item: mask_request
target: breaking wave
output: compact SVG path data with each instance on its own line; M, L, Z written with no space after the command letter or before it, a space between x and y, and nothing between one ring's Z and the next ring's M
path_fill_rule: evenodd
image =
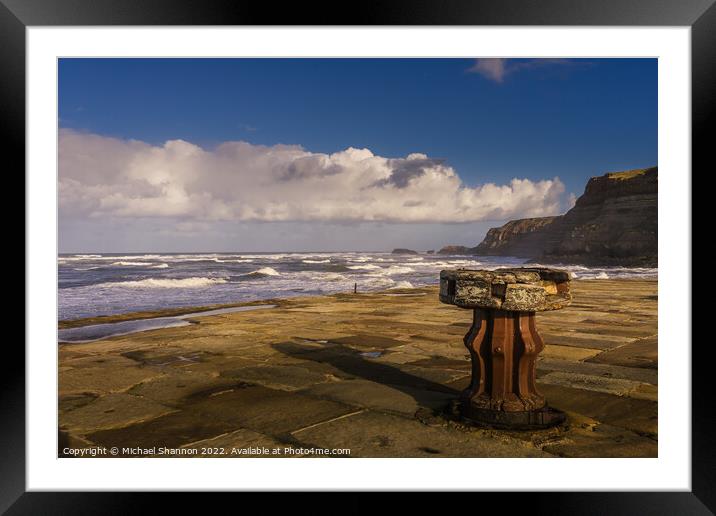
M245 276L280 276L280 273L274 269L270 267L264 267L246 274Z
M381 267L375 265L369 264L365 264L367 265L359 265L347 266L348 269L353 270L374 270L381 269Z
M398 282L394 285L389 288L392 289L413 288L414 288L413 284L408 281L400 281Z
M218 284L226 283L226 279L222 278L193 277L176 279L164 278L150 278L142 280L104 283L97 286L106 287L139 288L195 288L206 287Z

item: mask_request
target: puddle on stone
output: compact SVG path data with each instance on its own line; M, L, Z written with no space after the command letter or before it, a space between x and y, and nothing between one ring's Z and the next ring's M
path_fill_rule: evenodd
M174 318L183 319L217 315L237 312L250 311L260 309L274 308L278 305L255 305L253 306L249 306L231 307L187 314L177 316Z
M381 356L382 356L383 352L378 351L374 351L372 352L362 352L361 351L360 356L368 358L377 358Z
M58 342L69 343L82 343L94 341L109 337L126 335L149 330L176 327L187 326L191 324L187 319L260 309L273 308L278 305L257 305L251 306L231 307L168 317L164 317L90 325L76 328L60 329L58 333Z

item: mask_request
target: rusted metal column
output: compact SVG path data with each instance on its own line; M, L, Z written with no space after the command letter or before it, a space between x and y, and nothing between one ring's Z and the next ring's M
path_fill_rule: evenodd
M472 374L470 386L462 392L457 404L461 415L466 421L516 429L544 428L561 423L566 418L562 412L549 407L536 385L536 363L538 354L544 349L544 343L536 329L535 312L562 308L570 303L569 274L560 270L541 268L518 268L489 271L460 269L441 271L440 301L473 310L473 322L463 341L470 354L472 362Z

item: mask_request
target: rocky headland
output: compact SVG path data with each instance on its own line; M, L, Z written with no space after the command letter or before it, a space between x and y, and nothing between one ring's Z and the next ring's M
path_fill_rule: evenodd
M613 265L657 267L658 207L658 167L651 167L607 174L591 178L587 184L583 195L577 199L575 206L563 215L559 216L513 220L500 227L490 229L482 242L475 247L447 246L440 250L440 254L463 254L489 256L513 256L548 263L578 263L588 265Z
M416 251L411 249L403 248L394 248L391 254L402 254L417 255L420 254Z

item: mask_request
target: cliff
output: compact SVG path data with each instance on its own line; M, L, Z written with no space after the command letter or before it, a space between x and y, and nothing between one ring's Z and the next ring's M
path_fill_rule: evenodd
M464 254L511 256L526 258L546 263L575 263L593 265L657 266L658 206L657 202L658 184L658 167L606 174L589 179L584 193L567 213L561 216L514 220L498 228L490 229L485 238L478 246L466 250Z
M465 246L453 245L445 246L438 251L438 254L445 255L473 254L473 248L469 248Z
M483 241L476 247L471 249L472 254L522 257L529 258L534 256L535 249L540 249L545 246L547 232L543 230L560 217L543 217L541 218L533 218L513 220L498 228L491 228Z
M415 255L419 254L418 252L410 249L404 248L394 248L391 254L408 254Z

